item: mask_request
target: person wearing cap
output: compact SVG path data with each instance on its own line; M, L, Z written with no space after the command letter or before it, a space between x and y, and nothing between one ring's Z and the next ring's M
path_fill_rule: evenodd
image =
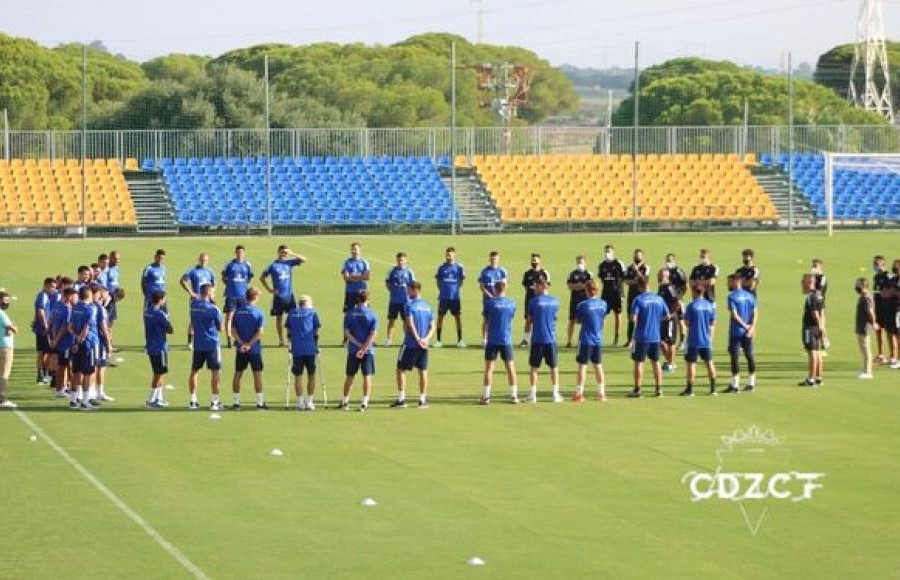
M284 334L284 328L282 323L284 314L295 308L296 304L293 292L292 278L293 268L297 267L306 262L306 258L293 252L285 245L279 245L277 249L277 259L270 264L263 272L260 278L261 283L269 293L273 295L273 300L270 314L276 318L276 328L280 347L285 347ZM267 281L271 275L272 285Z
M0 408L12 409L18 406L7 398L8 383L12 368L13 361L14 337L19 331L8 315L7 311L11 303L11 298L9 294L0 290Z

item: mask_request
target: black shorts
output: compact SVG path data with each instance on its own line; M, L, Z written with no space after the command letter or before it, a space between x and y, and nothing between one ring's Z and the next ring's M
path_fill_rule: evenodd
M164 351L159 354L153 355L148 355L152 371L156 375L163 375L168 373L168 353Z
M674 318L668 318L670 319L663 320L661 324L661 341L669 345L674 344L676 337L677 320Z
M293 294L286 296L281 296L277 294L273 296L272 309L271 307L270 315L274 316L278 316L283 314L296 307L296 302Z
M358 300L359 294L358 292L346 292L344 296L343 312L347 312L353 309L356 305Z
M57 367L67 367L71 363L72 359L71 349L67 348L63 349L58 348L53 351L56 355L57 359Z
M579 344L578 351L576 355L576 361L578 364L585 365L589 362L593 364L602 364L602 349L601 345L595 345Z
M737 354L741 349L748 355L753 355L753 339L747 335L737 336L729 335L728 353L733 354Z
M512 345L506 344L502 345L496 344L486 344L484 351L484 357L486 361L496 361L498 354L503 361L509 362L514 360L514 355Z
M533 343L530 348L529 363L531 368L539 368L544 361L550 369L558 367L557 356L557 344L541 344Z
M659 342L635 342L633 346L631 357L634 362L643 362L648 358L654 362L658 362L660 355L660 346Z
M889 302L885 310L884 321L883 326L886 332L890 334L898 334L900 331L900 321L898 321L898 317L900 317L900 313L895 304Z
M48 337L44 334L36 334L35 337L36 348L37 352L47 354L51 353L53 350L50 346Z
M524 306L523 311L523 317L527 320L529 316L528 309L530 301L534 298L534 294L530 291L526 293L523 303Z
M346 376L355 376L358 372L362 372L363 376L371 376L375 374L375 368L374 355L371 353L367 354L361 359L356 356L356 353L348 353L346 368Z
M97 361L97 350L95 346L82 344L78 346L77 351L73 353L72 362L72 371L77 374L86 375L92 375L96 371Z
M203 368L204 364L211 371L216 371L221 369L221 354L218 349L214 351L194 351L192 361L192 371L197 371Z
M409 371L415 368L422 370L427 370L428 364L428 349L409 347L404 344L400 346L397 362L397 369L404 371Z
M461 301L458 299L440 299L437 313L441 316L445 315L449 311L454 316L461 316Z
M108 319L107 317L107 323L109 327L113 326L118 317L117 308L117 302L113 299L107 306Z
M712 360L712 349L710 348L688 347L685 354L685 361L688 363L696 363L698 359L708 362Z
M388 306L388 311L387 316L388 320L395 320L401 316L406 303L397 303L391 302Z
M812 352L813 351L820 351L824 349L823 338L821 330L819 327L804 327L802 331L802 340L805 350Z
M621 292L615 291L608 291L604 290L601 294L601 298L606 302L611 312L618 314L622 312L622 296Z
M225 297L224 307L223 310L226 314L234 311L239 308L246 305L246 299L242 297Z
M895 311L893 305L890 300L886 300L879 297L875 301L874 306L876 322L877 322L879 326L887 328L888 320Z
M235 372L243 372L249 366L253 372L259 372L263 371L263 362L261 353L241 352L238 350L235 354Z
M576 321L576 313L578 305L587 298L583 297L571 297L569 305L569 321Z
M293 355L292 360L291 373L295 376L300 376L305 369L308 375L313 375L316 371L316 355Z

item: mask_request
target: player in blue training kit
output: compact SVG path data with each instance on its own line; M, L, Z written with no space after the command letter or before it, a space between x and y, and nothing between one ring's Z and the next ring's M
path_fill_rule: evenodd
M516 309L516 303L506 296L506 280L501 280L493 283L492 290L495 296L487 301L485 305L485 314L486 336L484 350L485 365L484 378L484 390L480 401L481 405L489 405L491 398L492 380L496 359L499 354L504 363L510 389L510 403L519 404L517 381L515 372L512 339L512 324L515 317Z
M343 326L347 343L348 350L346 368L346 376L343 388L343 395L337 409L349 410L349 394L356 374L361 372L363 376L363 394L359 409L362 413L367 410L375 370L374 355L375 338L377 334L378 325L377 316L369 307L369 294L367 290L361 290L357 295L357 305L345 314Z
M713 361L712 342L715 328L716 316L715 304L703 297L707 288L704 284L692 284L691 289L693 301L685 308L684 318L688 331L685 359L687 364L686 377L686 389L679 395L686 396L693 396L693 391L696 375L696 365L698 358L704 361L707 370L710 387L709 395L716 396L716 369Z
M94 285L94 291L95 301L97 308L96 322L98 335L98 351L96 379L96 392L92 392L93 398L98 401L105 402L112 402L116 400L107 394L105 389L106 369L110 364L109 358L112 348L111 336L108 325L108 313L105 306L109 303L108 291L105 286Z
M434 330L434 319L432 310L430 305L420 297L421 289L421 283L414 281L409 284L408 291L409 300L404 308L403 317L405 324L405 338L398 355L396 374L398 392L396 400L391 404L391 408L406 408L405 390L406 386L406 372L416 368L419 376L419 387L418 408L424 408L428 407L427 400L428 374L427 375L429 341Z
M168 373L168 350L167 335L174 332L168 316L162 307L167 298L164 292L156 292L151 298L151 307L145 311L143 316L145 333L145 349L151 365L152 375L149 395L145 405L148 409L162 409L168 405L164 398L163 385L164 376Z
M350 244L350 257L344 261L340 273L345 284L345 289L343 311L345 314L356 307L358 303L358 295L360 291L364 291L368 289L367 283L370 278L371 273L368 261L364 260L361 256L361 246L357 241ZM342 344L346 344L346 334L342 338Z
M35 333L37 357L36 363L37 375L36 379L38 383L48 384L52 381L49 369L49 360L52 350L49 343L49 321L52 305L56 299L56 279L52 277L46 277L43 283L42 289L37 293L34 303L34 317L31 330Z
M557 349L556 326L560 303L559 299L548 294L549 280L538 276L534 281L534 295L528 302L527 310L529 323L531 330L529 365L530 369L530 388L527 403L537 403L537 390L538 370L543 362L550 368L552 387L552 402L557 403L564 402L559 390L559 375Z
M449 311L456 321L457 339L457 347L464 348L466 345L462 338L461 311L461 300L460 291L466 277L465 268L456 261L455 255L456 251L454 247L448 247L445 251L445 262L438 268L435 276L439 292L438 315L436 333L436 340L433 345L436 349L442 347L442 335L444 315Z
M55 389L54 398L68 398L71 392L66 389L71 375L72 348L74 344L74 336L70 330L71 314L79 294L70 286L62 290L62 300L56 303L51 313L49 331L49 343L56 356L56 370L54 387ZM74 379L71 384L74 386Z
M296 306L293 290L292 278L293 268L297 267L306 262L306 258L293 252L285 245L279 245L277 249L277 259L270 264L261 274L260 281L267 291L273 295L273 300L270 314L276 318L276 329L279 341L279 347L285 346L282 321L283 315ZM271 275L272 283L271 286L267 280Z
M314 397L316 372L317 372L316 357L318 353L318 341L321 324L317 313L313 306L312 299L306 295L300 295L298 306L289 311L285 324L291 346L292 363L291 372L294 377L294 388L297 399L296 406L299 411L315 411ZM302 374L305 369L307 373L307 385L306 396L302 392Z
M235 258L228 262L222 272L222 279L225 286L224 294L225 298L224 306L226 343L228 348L232 347L231 330L233 317L235 310L246 303L246 295L251 280L254 276L251 264L246 259L246 251L243 245L236 245L235 250Z
M94 301L93 290L88 286L82 286L79 292L79 302L73 306L69 326L69 332L74 336L74 342L72 348L73 359L72 363L73 383L75 387L70 393L70 408L84 410L93 410L96 406L90 402L89 394L93 376L96 371L97 351L96 312L97 306Z
M648 291L648 279L644 276L638 276L635 280L636 295L631 308L631 321L634 327L632 351L631 357L634 362L633 378L634 382L634 388L627 396L633 398L642 396L643 366L647 357L651 360L653 368L656 396L660 398L663 394L662 387L662 370L659 360L662 323L670 317L670 313L663 299L657 294Z
M189 409L194 410L199 409L197 394L197 380L199 372L204 365L211 371L211 410L216 411L222 410L219 392L221 361L221 354L219 333L222 329L223 321L222 314L213 302L215 297L215 287L211 285L204 285L201 289L200 298L191 301L190 321L194 329L194 345L191 369L189 376L189 384L190 396Z
M728 352L730 356L731 370L731 383L724 393L736 393L740 391L739 359L740 350L743 350L747 362L748 378L744 391L753 391L756 387L754 344L758 314L756 298L752 292L744 287L747 279L736 273L728 276L728 285L730 292L727 299L727 305L730 316Z
M111 299L108 309L109 318L108 323L111 335L118 317L117 308L118 302L124 298L124 291L120 285L120 273L119 268L120 258L120 254L118 250L113 250L109 253L108 260L108 266L106 270L106 286L109 292Z
M144 268L141 277L141 287L144 300L144 311L151 306L151 296L156 292L166 292L166 269L164 265L166 254L164 249L158 249L155 253L153 262ZM168 309L164 303L164 310Z
M606 401L605 386L605 377L602 362L602 341L605 318L609 311L607 303L599 297L599 283L593 279L584 284L587 298L579 303L576 309L575 318L580 325L578 352L576 356L576 361L578 365L576 391L573 397L573 402L584 402L584 386L587 365L591 364L594 368L597 387L597 400Z
M396 265L389 272L385 281L385 286L389 293L388 316L388 324L384 346L391 346L394 325L398 317L402 315L405 307L409 300L408 291L409 286L415 279L414 273L407 265L407 255L403 252L397 252L396 257Z
M491 251L489 255L489 265L482 270L478 280L483 302L482 315L483 319L482 330L482 342L483 346L487 344L487 314L488 304L496 295L495 285L499 282L503 282L505 287L508 282L508 274L506 270L500 266L500 254L496 251Z
M260 290L250 287L246 294L246 302L235 311L232 324L232 332L235 350L235 371L232 383L233 402L232 410L241 410L240 388L243 372L250 366L252 372L257 409L264 410L268 408L265 402L263 388L263 366L261 341L265 323L264 313L256 305L259 299Z
M208 284L214 286L216 285L216 276L214 271L208 267L209 259L209 255L205 252L199 254L197 264L186 272L184 273L179 282L180 285L190 297L189 302L199 298L202 286ZM193 330L191 325L188 326L187 344L189 349L192 348L193 334Z

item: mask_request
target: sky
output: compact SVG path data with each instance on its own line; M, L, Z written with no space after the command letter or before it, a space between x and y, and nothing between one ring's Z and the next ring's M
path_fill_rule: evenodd
M836 45L855 41L860 0L445 0L438 2L415 0L349 0L343 1L261 0L0 0L0 31L10 35L26 37L51 47L61 43L101 41L113 52L141 62L170 53L189 53L215 56L229 50L271 41L299 45L326 41L343 43L390 44L424 32L451 32L476 41L480 7L484 43L526 47L556 65L566 64L599 68L633 66L635 41L639 42L641 68L678 56L696 56L784 70L789 52L795 64L806 62L814 65L819 55ZM900 41L900 0L884 0L885 37Z

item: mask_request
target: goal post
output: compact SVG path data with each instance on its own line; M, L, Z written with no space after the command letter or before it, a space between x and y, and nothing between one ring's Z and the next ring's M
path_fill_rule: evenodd
M896 183L896 192L900 193L900 153L837 153L825 151L823 172L824 202L826 213L827 236L833 236L836 206L840 206L839 216L844 219L844 207L853 206L856 210L855 219L879 219L874 215L864 215L859 212L879 201L878 196L885 193L877 188L871 188L871 182L886 179L888 183Z

